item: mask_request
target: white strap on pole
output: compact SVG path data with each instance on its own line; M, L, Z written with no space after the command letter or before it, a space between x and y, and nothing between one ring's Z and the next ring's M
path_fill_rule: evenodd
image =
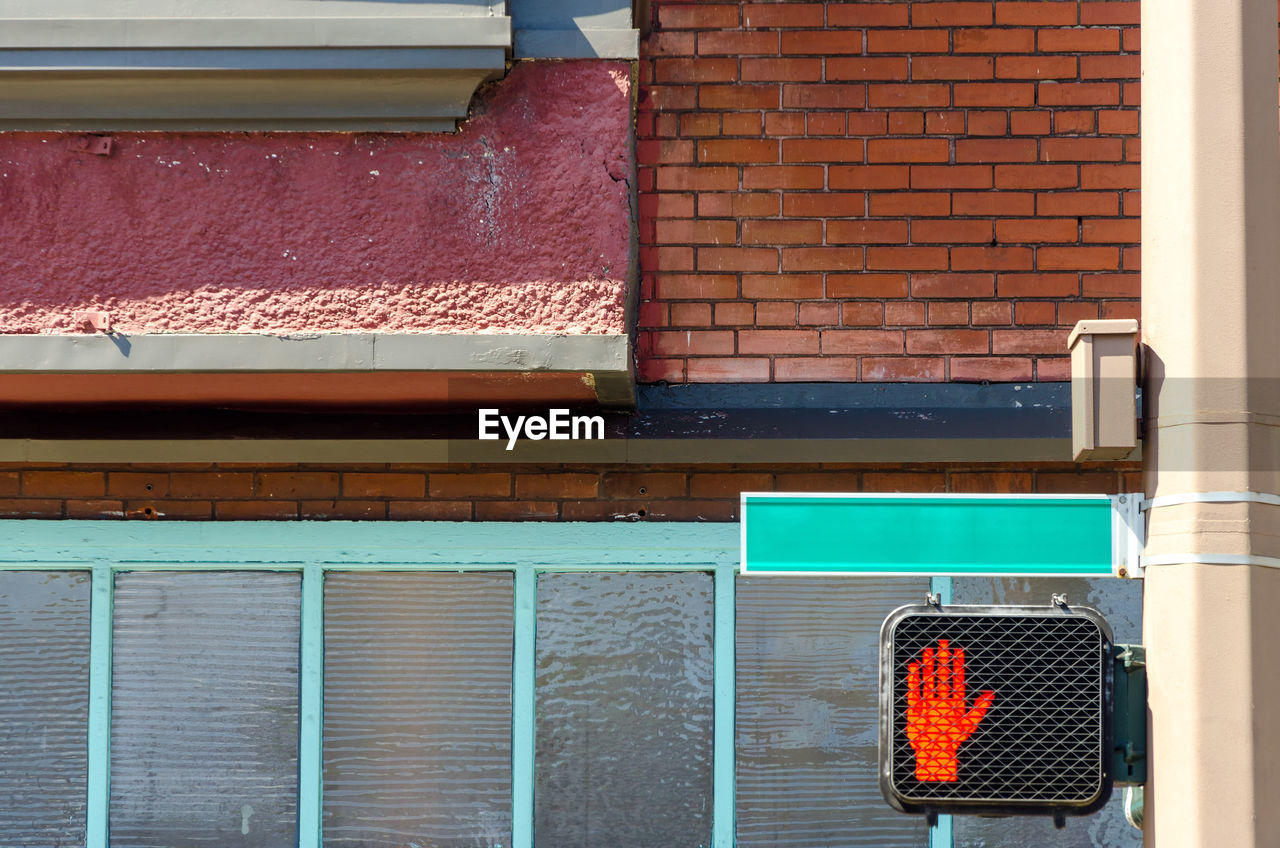
M1174 565L1183 564L1238 565L1251 565L1280 568L1280 558L1250 555L1204 553L1194 554L1166 554L1143 557L1144 566Z
M1142 501L1143 510L1190 503L1260 503L1280 506L1280 495L1269 493L1242 491L1219 491L1215 492L1184 493L1164 495ZM1280 568L1280 558L1244 554L1202 553L1143 555L1142 566L1176 565L1181 564L1237 565L1251 565L1276 568Z
M1146 510L1168 506L1191 503L1222 503L1253 502L1280 505L1280 495L1268 493L1241 491L1219 491L1215 492L1182 493L1163 495L1143 501L1142 509Z

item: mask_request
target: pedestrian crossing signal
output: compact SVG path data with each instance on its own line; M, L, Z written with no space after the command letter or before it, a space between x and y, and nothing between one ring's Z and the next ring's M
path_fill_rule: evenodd
M1025 607L921 606L900 607L887 618L881 630L880 779L883 794L894 808L911 813L1051 814L1055 817L1092 812L1107 802L1111 789L1113 651L1110 627L1096 610L1061 606Z

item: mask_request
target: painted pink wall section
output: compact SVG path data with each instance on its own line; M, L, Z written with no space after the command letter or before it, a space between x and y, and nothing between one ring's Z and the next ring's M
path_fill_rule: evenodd
M73 311L107 309L120 332L301 332L305 331L623 333L631 229L630 182L632 173L630 67L622 62L518 63L505 79L479 92L460 134L214 133L116 133L109 157L73 150L80 136L0 132L0 333L74 332Z

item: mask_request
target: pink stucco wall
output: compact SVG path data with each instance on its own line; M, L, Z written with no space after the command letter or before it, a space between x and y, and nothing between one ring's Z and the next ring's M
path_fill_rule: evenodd
M518 63L505 79L480 91L459 134L213 133L116 133L109 157L75 150L79 135L0 133L0 333L70 332L76 310L108 310L120 332L294 332L304 331L623 333L630 240L631 121L630 68L625 62Z

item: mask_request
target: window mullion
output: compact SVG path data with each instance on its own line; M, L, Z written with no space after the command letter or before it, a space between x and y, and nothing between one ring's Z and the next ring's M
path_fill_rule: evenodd
M532 565L517 565L515 570L514 593L514 630L512 696L512 806L513 848L533 848L535 720L535 658L537 573Z
M91 580L89 703L88 720L86 848L107 848L109 840L108 819L110 788L110 752L112 635L114 574L109 563L94 564Z
M716 566L714 577L714 638L713 649L714 683L713 792L713 822L712 845L716 848L732 848L735 840L735 701L736 678L735 657L735 581L738 568L735 564Z
M303 567L301 597L299 756L298 848L320 848L322 837L322 780L323 714L323 596L324 570L318 563L309 563Z

